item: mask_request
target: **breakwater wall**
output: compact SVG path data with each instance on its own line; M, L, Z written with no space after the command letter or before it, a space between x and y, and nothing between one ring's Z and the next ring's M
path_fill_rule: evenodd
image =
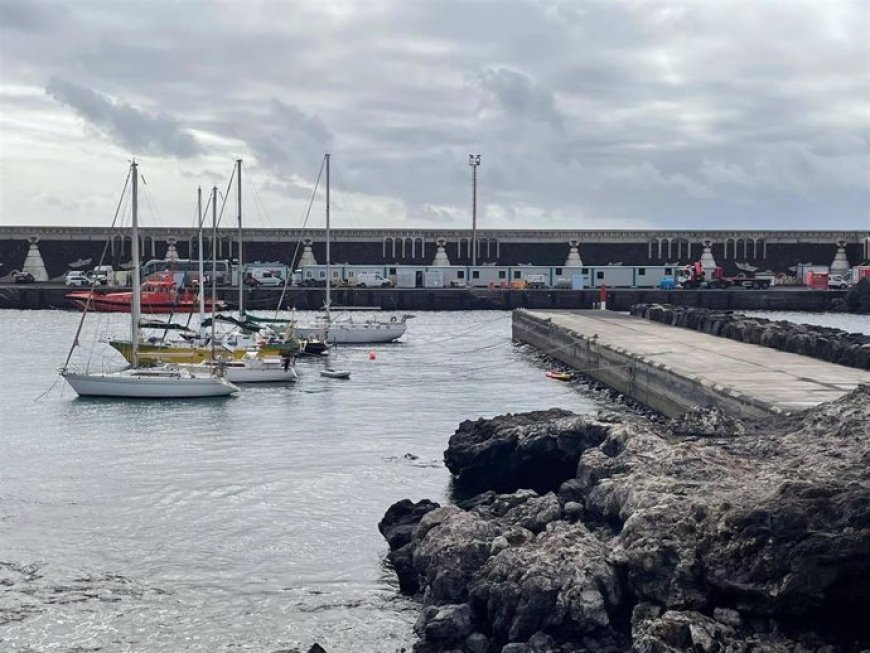
M750 317L733 313L700 308L687 308L675 306L654 304L637 304L630 309L632 315L678 327L687 328L717 336L804 355L842 365L870 370L870 336L861 334L850 334L839 329Z
M356 307L375 307L385 310L415 311L436 310L511 310L517 308L542 309L591 309L599 302L599 290L542 290L406 288L375 289L338 288L332 290L332 304ZM847 291L790 289L758 290L662 290L618 289L609 291L607 305L610 310L629 311L632 305L643 303L656 303L724 310L778 310L827 311L835 300L842 300ZM37 309L70 308L64 297L71 289L57 282L20 285L10 284L0 285L0 308ZM283 309L316 310L324 306L325 289L293 287L288 289L281 300L282 290L277 288L259 288L245 291L245 302L251 309L274 310L280 301ZM226 287L218 289L218 297L234 307L237 303L238 294L236 289Z
M512 339L531 345L540 351L667 416L675 417L694 405L719 407L729 414L751 417L766 417L781 411L741 392L728 392L723 386L711 383L700 383L697 379L681 374L655 359L614 344L599 342L598 330L583 333L558 325L548 318L517 310L513 316Z
M759 417L796 412L837 398L862 383L870 383L870 372L807 357L670 326L611 311L572 311L518 310L513 313L512 334L514 339L529 344L553 358L672 418L695 406L715 407L734 417Z

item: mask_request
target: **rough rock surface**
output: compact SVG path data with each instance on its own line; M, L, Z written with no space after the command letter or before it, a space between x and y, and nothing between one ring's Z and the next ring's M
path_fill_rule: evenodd
M870 278L864 278L850 288L840 304L831 308L838 310L861 314L870 314Z
M870 612L870 386L865 385L839 400L787 418L717 427L715 437L679 436L679 430L637 422L600 422L555 410L463 423L447 452L454 474L481 473L496 485L457 506L402 502L391 508L381 527L394 552L403 551L407 564L398 571L404 591L420 594L424 607L416 627L419 652L498 652L573 651L667 653L680 651L719 652L857 653L870 647L866 617ZM691 423L721 425L717 416L697 413ZM537 451L543 469L531 474L536 458ZM503 472L484 471L482 460Z
M773 321L763 318L748 317L734 312L656 304L634 304L630 310L632 315L731 339L809 356L830 362L863 369L870 369L870 336L859 333L848 333L839 329L801 324L785 321ZM859 297L868 297L866 301L870 302L870 278L855 286L866 284L867 292Z

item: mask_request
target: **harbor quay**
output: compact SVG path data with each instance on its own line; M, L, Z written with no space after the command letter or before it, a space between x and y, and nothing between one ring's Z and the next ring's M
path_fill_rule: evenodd
M373 310L414 311L511 310L517 308L542 309L591 309L600 305L601 293L599 289L575 290L550 289L452 288L332 288L332 303L339 306ZM847 290L811 290L797 287L775 288L768 290L728 289L702 290L613 289L607 291L607 308L617 311L628 311L633 305L641 303L656 303L723 310L786 310L819 312L829 310L835 301L844 299ZM63 309L72 308L66 297L72 289L61 283L48 282L23 285L0 282L0 309ZM244 290L246 308L253 310L275 310L280 305L280 309L320 310L326 301L324 288L293 287L262 287ZM217 296L231 308L238 303L238 289L229 286L217 288ZM100 292L127 289L122 287L102 287Z
M792 413L838 399L863 383L870 383L870 372L823 361L799 354L762 348L758 345L740 342L610 311L564 311L518 310L513 313L512 335L515 340L531 345L543 353L670 417L675 417L694 407L715 407L734 417L755 418Z

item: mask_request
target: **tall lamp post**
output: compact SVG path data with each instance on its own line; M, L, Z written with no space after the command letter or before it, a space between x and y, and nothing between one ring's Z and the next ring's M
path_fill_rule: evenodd
M481 161L481 156L478 154L469 154L469 164L472 169L473 195L472 200L472 266L476 266L477 251L476 242L476 230L477 220L476 215L477 193L477 169Z

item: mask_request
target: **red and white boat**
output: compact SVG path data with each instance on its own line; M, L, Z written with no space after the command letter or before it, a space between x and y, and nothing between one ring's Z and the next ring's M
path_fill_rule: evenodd
M158 272L147 279L141 286L141 309L143 313L161 314L195 312L199 310L198 296L186 289L179 290L171 272ZM131 309L132 291L126 291L99 293L94 290L72 291L64 297L76 308L83 311L90 301L90 310L101 312L116 312L129 313ZM222 310L225 306L224 302L218 301L212 306L211 300L205 299L205 311Z

